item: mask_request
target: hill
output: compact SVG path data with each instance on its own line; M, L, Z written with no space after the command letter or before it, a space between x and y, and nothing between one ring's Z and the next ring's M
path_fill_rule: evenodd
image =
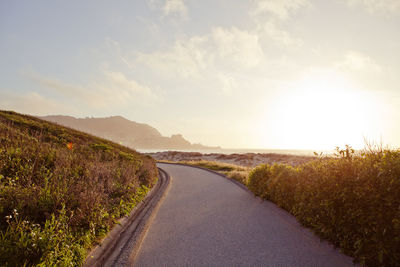
M120 116L115 116L104 118L77 118L70 116L46 116L40 118L62 125L85 132L120 143L132 148L139 149L211 149L215 147L209 147L198 144L192 144L179 134L173 135L169 137L162 136L158 130L146 124L134 122Z
M86 256L87 252L96 241L107 233L117 220L129 213L155 183L158 173L153 159L128 148L100 138L33 117L7 111L0 111L0 266L30 266L34 265L49 266L80 266Z

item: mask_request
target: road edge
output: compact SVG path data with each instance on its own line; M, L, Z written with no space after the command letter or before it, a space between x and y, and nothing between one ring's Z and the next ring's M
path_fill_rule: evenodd
M119 220L118 222L101 242L90 251L87 256L83 265L85 267L94 266L92 267L108 266L112 266L117 259L128 242L133 244L132 252L129 258L129 262L132 262L138 251L151 221L159 207L169 188L171 181L169 174L160 168L158 168L160 175L157 183L150 191L144 199L131 211L130 215Z

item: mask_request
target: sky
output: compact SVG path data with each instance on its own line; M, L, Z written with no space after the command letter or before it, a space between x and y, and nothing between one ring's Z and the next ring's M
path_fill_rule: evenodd
M331 149L348 144L356 148L364 147L365 140L399 148L400 142L400 0L132 0L108 1L103 0L71 1L27 1L2 0L0 6L0 109L36 115L71 115L77 117L104 117L120 115L134 121L150 124L166 136L180 132L190 142L233 148L283 149Z

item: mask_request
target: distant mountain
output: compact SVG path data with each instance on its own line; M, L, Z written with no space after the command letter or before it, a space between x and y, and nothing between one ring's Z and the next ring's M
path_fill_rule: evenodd
M51 116L45 116L39 118L75 129L89 133L119 143L121 143L126 146L138 149L191 149L207 149L218 148L216 147L209 147L198 144L192 144L188 141L180 134L173 135L169 137L162 136L158 130L149 125L132 121L120 116L115 116L104 118L77 118L70 116L55 115Z

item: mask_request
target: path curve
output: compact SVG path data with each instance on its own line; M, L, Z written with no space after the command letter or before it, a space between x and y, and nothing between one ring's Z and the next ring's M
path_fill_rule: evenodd
M135 261L135 266L336 266L353 266L351 258L340 253L327 243L322 241L309 230L300 226L294 217L270 202L261 200L237 185L213 173L203 170L186 166L165 164L157 164L172 176L173 181L167 195L153 221L144 239Z

